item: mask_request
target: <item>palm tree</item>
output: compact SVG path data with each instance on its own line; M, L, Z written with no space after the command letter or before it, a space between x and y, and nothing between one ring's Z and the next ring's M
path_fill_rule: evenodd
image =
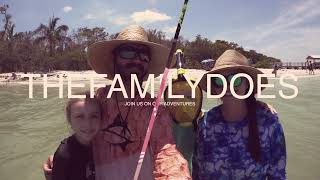
M11 18L13 17L9 14L7 14L7 11L9 7L9 5L5 4L4 5L0 5L0 14L3 14L4 15L4 19L2 20L4 23L4 30L0 32L1 37L1 41L2 39L3 41L8 39L8 36L10 32L7 31L11 31L12 26L15 26L12 23Z
M49 18L49 21L48 26L41 24L40 25L35 31L35 33L39 35L36 39L35 42L40 43L40 42L44 42L47 48L49 48L49 56L53 56L55 52L56 47L57 49L56 45L60 44L60 42L66 39L66 34L68 30L69 29L67 25L61 25L57 27L57 23L61 19L53 16L52 18Z
M7 40L8 42L8 48L9 54L11 54L13 50L14 32L15 24L10 24L9 28L8 26L8 32L6 41Z
M0 5L0 14L6 14L6 12L9 7L9 5L7 4L2 4L4 5Z
M154 29L150 29L147 31L148 37L148 39L153 42L159 43L161 44L166 38L165 33L161 31Z

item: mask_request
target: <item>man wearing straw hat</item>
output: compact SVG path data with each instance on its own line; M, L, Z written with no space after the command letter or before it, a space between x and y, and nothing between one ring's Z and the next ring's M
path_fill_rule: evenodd
M154 101L149 94L144 98L137 96L131 99L124 99L123 93L115 93L112 98L106 100L108 88L98 90L98 97L104 99L105 111L103 125L103 133L98 134L95 144L95 154L97 177L99 179L105 179L104 176L113 179L132 179L139 157L143 142L146 132L149 118L151 114L153 106L123 106L123 102L150 102ZM136 74L141 86L143 81L149 74L160 75L165 67L169 51L166 47L155 43L149 42L147 35L143 28L138 26L129 26L119 33L115 40L99 42L89 47L89 63L94 70L98 73L108 74L108 78L112 79L115 74L120 74L124 83L125 89L129 95L131 91L131 74ZM151 136L150 147L146 153L140 176L140 179L147 179L188 178L189 176L187 162L177 150L174 144L171 125L171 118L168 112L163 109L159 109L155 126Z
M129 98L125 98L122 92L113 91L111 98L107 98L110 91L110 86L98 89L97 93L97 97L102 100L103 111L102 129L98 134L93 144L93 148L96 174L96 179L100 180L111 179L124 180L133 179L135 169L137 165L142 147L153 106L126 106L126 102L152 102L155 100L147 93L145 98L140 97L138 93L134 98L130 97L131 91L131 74L136 74L141 87L143 81L152 73L156 77L162 73L166 65L166 59L169 53L168 49L162 45L150 42L144 29L139 26L129 26L120 32L116 39L108 41L97 42L89 47L88 52L90 65L94 71L100 74L107 74L107 78L111 80L120 74L124 87L125 91L129 94ZM163 108L159 108L149 144L148 150L146 151L140 174L139 179L191 179L187 162L176 148L172 132L172 120L167 110Z

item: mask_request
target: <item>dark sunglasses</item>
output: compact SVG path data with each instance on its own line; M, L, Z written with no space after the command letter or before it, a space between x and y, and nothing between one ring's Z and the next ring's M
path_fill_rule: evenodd
M215 77L213 78L212 79L212 83L217 87L222 88L223 86L223 80L221 78ZM237 77L235 80L233 85L235 86L233 87L239 87L242 83L242 79L241 77ZM231 74L227 76L224 76L228 83L229 85L231 81L231 80L234 75L237 75L235 74Z
M131 46L121 46L117 48L112 52L115 54L119 56L120 58L128 60L133 60L138 58L140 61L149 62L150 62L151 58L150 57L150 53L148 49L144 49L138 48Z

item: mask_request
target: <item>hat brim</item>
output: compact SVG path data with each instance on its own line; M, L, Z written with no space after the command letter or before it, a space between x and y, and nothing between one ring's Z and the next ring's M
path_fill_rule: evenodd
M114 66L113 55L112 50L116 47L122 44L129 43L134 43L146 45L150 48L151 58L149 65L147 74L152 74L156 77L163 73L164 69L166 66L169 53L169 49L162 45L156 43L143 41L123 40L118 40L114 40L97 42L89 46L88 51L88 60L89 64L94 71L99 74L108 74L107 78L112 80L115 74L114 70ZM173 57L172 66L175 64L175 60Z
M199 84L202 89L207 92L207 75L210 74L219 74L224 71L231 70L240 70L247 74L253 79L254 85L254 94L258 93L257 92L257 75L260 74L264 74L263 72L258 69L255 68L250 66L238 65L225 65L217 68L214 68L209 72L203 75L202 79L200 80ZM268 84L268 80L266 77L262 77L261 80L261 84ZM214 84L211 84L211 94L215 94L214 88ZM266 88L264 87L260 88L262 89L262 90Z

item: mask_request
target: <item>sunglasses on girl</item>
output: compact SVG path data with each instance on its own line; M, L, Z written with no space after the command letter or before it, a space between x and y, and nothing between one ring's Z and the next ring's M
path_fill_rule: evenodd
M114 54L118 55L119 57L123 59L130 60L139 59L140 61L149 62L150 62L150 53L148 49L146 47L145 49L139 48L132 46L120 46L114 50Z
M221 78L215 77L213 79L212 77L212 82L214 85L215 86L221 88L222 88L224 84L223 85L223 80ZM242 79L241 77L237 77L234 82L233 86L235 87L239 87L242 83ZM231 81L231 79L237 74L229 74L231 75L224 76L228 83L229 85Z

